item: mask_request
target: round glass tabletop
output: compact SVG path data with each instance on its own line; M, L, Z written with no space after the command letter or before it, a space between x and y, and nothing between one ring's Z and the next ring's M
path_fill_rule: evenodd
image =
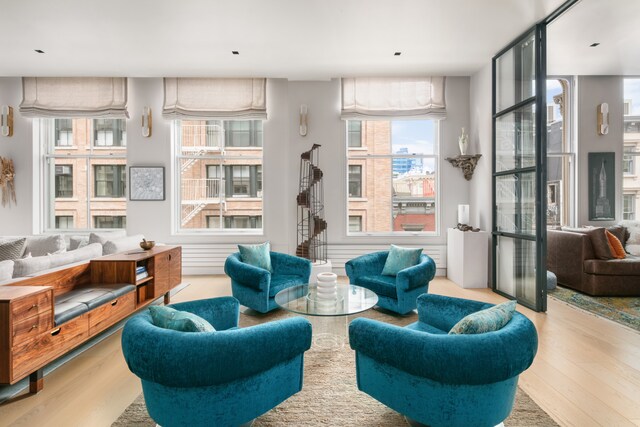
M378 301L378 297L374 292L362 287L355 285L341 284L337 284L336 292L335 296L327 297L318 292L318 287L314 284L304 284L285 289L277 293L275 297L275 302L282 308L295 313L316 316L344 316L359 313L373 307Z

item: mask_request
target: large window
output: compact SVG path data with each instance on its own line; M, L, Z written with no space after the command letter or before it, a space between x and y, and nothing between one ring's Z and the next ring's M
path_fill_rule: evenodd
M624 122L622 167L623 183L623 215L624 219L635 219L636 213L640 207L640 198L636 196L640 193L640 123L640 78L624 79L624 95L625 109Z
M184 120L174 122L174 136L176 151L176 168L180 191L177 200L179 211L179 218L178 230L186 231L199 229L213 232L217 231L258 232L262 231L263 200L263 175L262 171L263 145L262 120L210 120L206 121Z
M94 228L98 229L111 228L126 228L126 217L124 216L99 215L97 215L93 217L94 219Z
M390 233L415 232L435 233L437 229L438 148L439 144L438 121L432 120L405 120L379 121L347 121L347 168L348 220L347 229L349 234L366 233Z
M41 119L34 122L43 156L42 166L44 180L43 193L43 227L47 230L65 229L86 230L97 228L124 228L124 220L103 221L95 219L102 216L124 218L126 214L126 150L124 136L125 120L115 119L97 119L75 118L73 119Z
M556 78L547 80L547 212L547 226L552 227L572 225L575 213L574 209L575 177L575 147L573 143L570 123L571 109L570 80L565 78Z

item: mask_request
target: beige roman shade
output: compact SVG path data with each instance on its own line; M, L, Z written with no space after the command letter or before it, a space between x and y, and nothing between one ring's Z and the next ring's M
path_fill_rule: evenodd
M248 119L267 119L266 102L266 78L164 78L164 100L163 117L172 119L191 118L225 118Z
M431 118L440 119L446 117L445 89L445 77L408 77L400 78L378 77L361 78L342 78L342 119L390 119L402 117L409 118Z
M79 77L24 77L22 81L23 85L23 99L19 109L23 116L33 118L66 118L81 117L104 118L127 118L127 78Z

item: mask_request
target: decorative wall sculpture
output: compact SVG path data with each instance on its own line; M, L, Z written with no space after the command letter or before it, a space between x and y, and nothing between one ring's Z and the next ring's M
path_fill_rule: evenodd
M319 155L318 151L320 144L314 144L310 150L301 154L300 169L299 194L297 196L298 213L297 230L297 240L296 255L308 259L313 262L325 263L327 259L327 240L326 236L327 224L324 215L322 172L318 167Z
M15 171L13 161L8 158L0 157L0 188L2 191L2 206L11 205L12 202L17 205L14 181L15 175Z

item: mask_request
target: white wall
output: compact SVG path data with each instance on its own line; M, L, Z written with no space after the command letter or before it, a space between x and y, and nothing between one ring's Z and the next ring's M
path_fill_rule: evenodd
M577 136L578 162L577 191L578 196L577 213L578 226L587 225L602 226L613 224L622 219L622 182L623 130L624 122L623 113L624 95L623 76L578 76ZM588 152L615 152L615 216L618 221L589 221ZM605 135L597 135L597 117L596 112L597 106L604 102L609 104L609 133Z
M128 111L131 117L127 122L128 166L165 166L166 200L154 202L127 202L127 228L129 233L140 233L159 242L183 244L185 256L185 273L202 273L222 272L222 265L227 254L234 250L236 243L270 240L275 250L292 253L296 245L296 202L300 154L316 143L320 144L320 167L324 171L325 205L328 228L329 252L339 258L336 271L341 272L344 258L384 247L390 243L421 246L436 259L440 275L446 266L446 228L456 226L457 205L469 203L470 183L465 180L460 169L453 168L444 158L458 154L457 138L462 127L469 129L470 120L469 107L470 79L466 77L449 77L447 81L446 99L448 115L440 127L440 220L439 235L433 237L409 236L386 238L346 237L346 191L345 124L340 118L340 83L338 79L327 81L289 81L282 79L270 79L267 86L268 118L264 125L264 236L215 236L202 234L174 235L172 229L174 214L172 204L174 165L171 146L171 122L162 118L163 87L161 78L130 78ZM0 234L29 234L33 232L32 219L35 215L32 197L36 197L32 175L37 157L34 153L31 121L20 116L18 106L21 100L21 80L17 78L0 78L0 104L9 104L15 107L15 135L11 138L0 138L0 155L14 158L17 170L18 207L0 208ZM153 132L150 138L141 137L140 116L144 106L151 106L153 113ZM307 137L300 137L298 130L299 104L308 104L309 128ZM479 166L488 161L489 155L485 152Z

